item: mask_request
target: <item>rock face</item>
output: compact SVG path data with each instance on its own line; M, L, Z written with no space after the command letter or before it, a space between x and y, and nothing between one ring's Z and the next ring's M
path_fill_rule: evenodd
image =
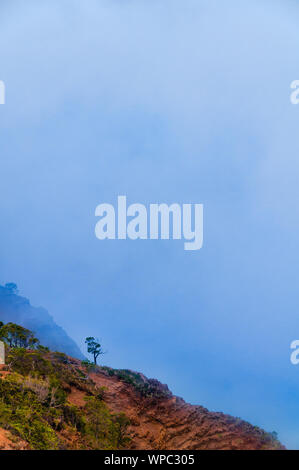
M81 363L78 358L82 357L80 350L61 328L57 326L46 310L32 307L27 299L20 297L10 288L0 286L0 321L17 323L34 332L43 345L47 346L53 351L61 351L78 359L51 352L43 352L43 358L34 358L33 351L23 351L24 358L16 371L12 368L17 366L16 360L6 366L0 365L0 382L6 380L12 372L18 372L26 387L32 387L36 395L36 388L30 379L30 370L36 373L39 362L42 368L42 377L49 380L42 385L51 384L49 376L44 376L47 370L49 375L60 371L59 384L65 395L67 406L71 404L84 419L86 418L86 403L91 395L98 397L99 393L108 413L117 414L124 413L129 420L127 448L135 450L268 450L285 449L276 438L275 434L270 434L240 419L221 413L210 412L203 407L191 405L171 393L167 386L154 379L149 379L142 374L129 370L117 370L106 367L90 367ZM77 449L85 445L90 448L76 428L70 431L70 425L63 427L61 431L53 430L59 439L63 449ZM8 432L9 422L0 431L0 449L30 449L29 442L17 439ZM42 365L48 363L48 369Z
M126 371L141 379L144 383L143 388L138 380L135 384L126 383L123 371L115 371L112 375L111 370L104 368L90 374L90 378L100 387L105 387L105 400L112 412L118 413L123 412L129 417L131 424L129 429L131 440L130 448L137 450L266 450L286 449L272 435L240 419L221 413L210 412L201 406L194 406L187 403L182 399L172 395L168 387L153 379L147 379L144 375ZM77 405L83 404L83 395L74 394L70 399Z
M45 309L32 307L29 300L14 293L14 291L6 287L0 286L0 321L6 323L11 322L22 326L34 332L40 341L42 345L49 347L52 351L61 351L69 355L81 359L85 358L76 344L66 333L63 329L56 324L48 312Z
M269 450L284 449L276 437L240 419L219 413L213 413L200 406L189 405L182 399L172 395L168 387L153 379L148 379L142 374L128 370L117 370L106 367L92 367L82 365L81 361L57 353L45 352L42 358L34 358L33 351L23 352L23 361L14 361L9 365L0 367L0 385L2 396L4 414L0 415L0 449L40 449L47 450L59 448L64 450L91 449L169 450ZM17 403L12 401L13 393L19 393L20 388L32 392L32 403L39 401L42 413L36 412L35 417L40 422L40 426L36 427L36 421L32 421L33 434L29 433L27 427L14 427L14 414L11 414L11 402L20 414L28 405L21 400ZM49 396L49 383L55 373L56 382L65 392L59 426L51 422L49 406L43 405L45 396ZM110 435L111 426L116 416L122 416L122 423L126 422L122 441L115 441L114 434ZM42 382L36 382L28 373L30 362L36 374L40 366L44 378ZM9 379L12 373L19 379L12 384ZM30 438L35 435L33 431L40 433L40 440ZM89 435L84 427L84 422L89 423ZM46 416L47 434L40 431L45 425ZM97 422L101 422L102 434L99 430ZM10 428L14 436L7 432ZM96 407L89 408L88 403ZM109 436L112 440L105 442ZM123 442L119 448L118 442Z

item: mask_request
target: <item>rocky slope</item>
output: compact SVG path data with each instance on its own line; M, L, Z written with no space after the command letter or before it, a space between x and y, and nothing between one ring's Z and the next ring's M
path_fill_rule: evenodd
M157 380L148 379L141 374L126 370L116 370L104 367L93 369L89 366L82 366L80 361L69 358L58 357L51 353L46 356L54 366L56 376L61 378L61 386L66 394L65 402L54 406L61 407L60 424L56 427L46 415L41 414L42 418L48 420L57 438L53 447L63 449L102 448L100 442L90 438L90 422L98 431L102 421L94 423L94 414L88 415L87 400L91 397L99 398L112 415L105 415L105 420L112 416L112 420L123 413L129 418L128 423L124 428L126 436L122 435L122 440L117 439L105 444L105 448L121 448L154 450L202 450L207 449L238 450L285 449L274 436L237 418L220 413L213 413L200 406L189 405L180 398L173 396L166 385L162 385ZM0 408L0 449L21 449L34 448L34 444L25 441L26 432L18 436L13 427L1 425L1 405ZM44 364L39 384L28 381L28 366L23 372L19 367L14 366L2 371L2 383L10 381L16 373L22 376L22 393L29 388L41 396L42 382L47 381ZM68 419L71 409L73 418ZM13 378L20 384L20 379ZM0 389L0 406L1 404L1 387Z
M112 376L106 375L106 371L101 369L96 373L90 373L91 379L99 386L106 388L106 401L110 409L114 412L124 411L129 418L131 423L129 431L132 440L130 448L138 450L147 449L182 450L210 449L229 450L238 449L247 450L284 448L272 436L242 420L222 413L213 413L202 407L190 405L180 398L172 395L167 386L161 384L155 380L149 380L141 374L137 374L145 384L153 387L153 396L140 394L134 385L127 383L117 375ZM71 395L70 400L77 399Z

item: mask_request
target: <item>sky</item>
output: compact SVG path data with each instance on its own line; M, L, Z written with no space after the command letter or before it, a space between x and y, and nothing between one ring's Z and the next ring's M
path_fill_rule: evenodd
M298 286L299 180L299 106L290 104L291 82L299 78L298 61L299 41L298 2L289 0L184 0L56 0L32 1L13 0L0 2L0 79L6 84L6 104L0 106L0 283L14 282L34 306L44 306L77 342L85 354L84 337L98 336L108 354L103 359L106 365L140 371L169 385L172 391L189 402L237 416L278 435L287 448L299 448L299 368L290 363L290 343L299 337ZM200 251L184 251L181 240L98 240L95 236L95 209L100 202L116 205L118 195L126 195L129 203L204 203L204 245Z

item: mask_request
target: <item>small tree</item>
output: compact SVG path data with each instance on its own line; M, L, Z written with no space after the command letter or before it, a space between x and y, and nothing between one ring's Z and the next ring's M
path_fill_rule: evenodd
M9 294L13 295L17 295L19 292L17 285L14 283L6 283L4 287L5 287L5 288L8 292Z
M113 416L113 420L115 425L114 428L115 437L116 441L116 447L117 449L121 449L125 448L130 441L130 439L128 435L127 434L128 426L130 425L130 421L128 417L123 413L121 413Z
M102 349L101 345L98 341L98 340L93 337L87 337L85 341L85 342L87 345L87 349L88 353L92 355L94 360L94 364L97 365L97 360L98 356L105 354L105 353Z

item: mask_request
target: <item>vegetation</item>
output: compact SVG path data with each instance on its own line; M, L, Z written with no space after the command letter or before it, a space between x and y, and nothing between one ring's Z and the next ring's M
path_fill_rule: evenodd
M129 442L129 438L126 435L126 431L129 424L129 420L124 414L112 415L103 401L96 397L92 396L86 398L86 403L85 408L87 419L85 431L91 447L99 449L119 449Z
M115 376L120 380L134 387L137 392L142 396L146 397L159 398L167 397L171 394L166 386L162 386L156 380L150 379L146 379L142 374L134 372L133 371L124 369L122 370L113 369L108 367L100 367L110 376Z
M118 379L134 388L138 395L152 399L157 405L157 400L171 396L167 387L152 379L148 379L141 374L128 370L115 370L111 368L96 366L96 360L102 351L101 346L93 337L87 338L90 351L94 356L94 362L75 360L63 353L50 351L41 345L32 332L13 323L4 324L0 322L0 339L6 343L6 365L0 369L0 427L11 432L18 439L26 442L30 449L44 450L65 449L115 450L128 448L130 444L128 429L130 422L125 413L112 413L106 403L106 388L97 386L92 379L95 374L104 374ZM276 433L268 433L237 418L227 417L227 424L231 423L240 428L241 433L248 431L248 435L256 437L264 448L280 448Z
M88 372L95 371L96 369L94 362L92 362L88 360L83 360L85 361L81 361L82 368L83 366Z
M27 329L13 323L9 323L5 325L1 322L0 325L0 340L7 342L10 348L24 348L28 349L28 348L32 349L38 347L39 343L38 339L34 335L31 331Z
M12 283L6 283L4 287L6 290L8 294L13 295L17 295L19 293L18 286L14 283L10 282Z
M27 442L30 448L39 450L76 448L81 449L121 449L128 445L129 441L127 434L129 419L123 414L113 414L105 402L105 390L96 386L86 373L80 362L72 361L65 354L57 352L52 352L40 345L31 332L17 325L11 324L4 325L0 323L0 338L6 343L7 353L6 375L0 377L0 427L6 429L19 438ZM86 402L80 406L76 406L67 399L74 389L82 392Z

